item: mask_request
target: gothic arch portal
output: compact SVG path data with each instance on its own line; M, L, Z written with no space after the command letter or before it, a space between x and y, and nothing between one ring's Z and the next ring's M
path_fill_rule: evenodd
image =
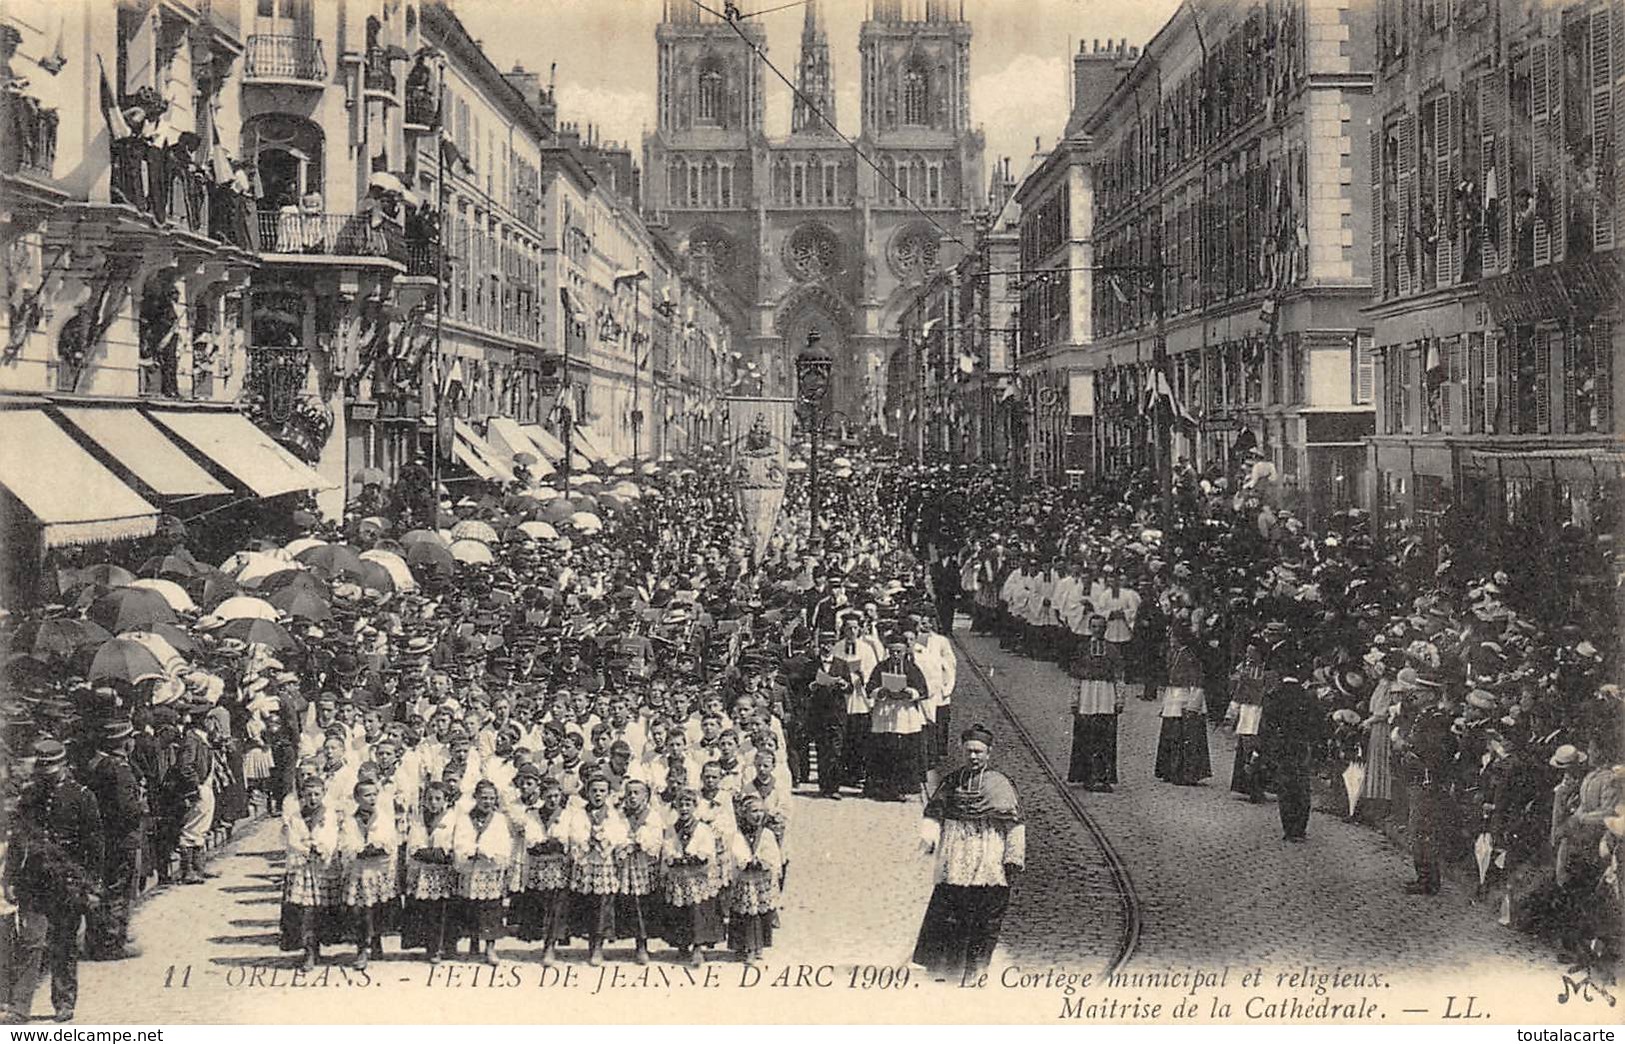
M815 331L820 335L822 348L834 357L829 398L830 403L849 403L854 371L854 347L852 342L855 326L855 314L852 308L840 295L821 285L802 285L781 299L774 316L774 333L779 339L779 371L794 375L794 359L806 346L808 334Z

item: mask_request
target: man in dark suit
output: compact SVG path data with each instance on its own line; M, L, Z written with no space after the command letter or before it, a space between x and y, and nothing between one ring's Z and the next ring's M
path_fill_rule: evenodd
M1267 695L1263 713L1262 742L1278 796L1278 808L1284 841L1305 841L1311 809L1311 776L1314 756L1323 738L1326 716L1298 678L1286 674Z
M1401 753L1407 777L1408 827L1416 880L1405 886L1409 895L1437 895L1441 886L1441 852L1450 805L1449 783L1457 761L1458 741L1452 730L1458 702L1431 671L1402 668L1397 680L1409 691L1402 715L1396 747ZM1420 706L1413 714L1411 705Z
M5 1019L14 1024L28 1019L43 960L49 955L52 1003L58 1023L72 1021L77 1000L77 935L84 913L96 907L103 870L103 834L95 797L71 777L63 744L43 739L34 746L34 778L22 791L16 808L4 866L4 897L17 905L21 932Z
M137 956L140 952L128 946L129 917L142 874L146 804L142 786L128 760L135 743L133 724L125 719L105 722L97 754L90 760L88 787L96 800L103 836L104 866L102 880L102 904L88 916L86 947L90 960L116 960Z
M960 563L956 554L949 552L932 564L930 574L936 612L938 632L944 635L952 635L954 618L960 593Z

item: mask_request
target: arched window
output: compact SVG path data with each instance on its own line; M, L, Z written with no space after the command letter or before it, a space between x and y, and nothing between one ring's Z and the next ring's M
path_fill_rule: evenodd
M307 120L279 114L268 114L252 118L243 125L243 154L252 158L258 176L261 210L298 205L304 195L323 192L323 136L319 126Z
M701 70L698 79L698 91L695 122L708 125L720 125L722 121L724 102L725 76L716 64L709 64Z
M686 203L686 192L687 164L682 158L673 159L668 169L668 202L672 205L681 206Z
M911 64L905 68L903 75L903 123L912 126L924 126L929 124L929 75L924 66Z
M717 167L714 160L706 159L703 164L701 170L701 205L708 207L716 206L716 185Z

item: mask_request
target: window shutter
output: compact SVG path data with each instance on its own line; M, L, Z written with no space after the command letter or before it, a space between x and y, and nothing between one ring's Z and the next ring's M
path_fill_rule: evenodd
M1620 57L1612 51L1612 25L1619 13L1612 4L1600 8L1592 14L1590 39L1592 76L1590 106L1593 154L1598 164L1596 175L1599 182L1617 177L1617 142L1614 138L1613 89L1614 65ZM1596 191L1593 200L1594 249L1599 252L1613 249L1616 243L1614 213L1611 203L1614 192ZM1615 170L1602 169L1610 156L1615 159Z
M1584 353L1589 353L1591 346L1584 343L1583 329L1578 326L1569 327L1563 346L1564 351L1561 368L1562 390L1562 417L1557 427L1564 433L1576 433L1584 430L1584 424L1578 414L1577 392L1578 388L1578 365Z
M1500 390L1502 369L1507 355L1504 333L1498 330L1490 333L1485 337L1484 388L1485 433L1503 434L1515 429L1508 419L1501 416Z
M1480 433L1485 430L1484 405L1484 382L1485 378L1484 355L1484 335L1476 332L1467 335L1466 405L1467 415L1464 429L1471 433Z
M1481 214L1467 216L1476 226L1482 226L1482 272L1486 277L1500 271L1500 251L1507 238L1504 229L1490 226L1490 194L1492 175L1497 198L1495 202L1502 216L1510 209L1510 201L1504 195L1511 190L1500 168L1497 144L1501 115L1500 77L1493 71L1478 80L1480 127L1465 129L1469 133L1476 133L1480 150L1479 189L1478 197L1483 210Z
M1453 110L1458 103L1455 94L1448 94L1440 97L1435 107L1435 199L1437 284L1442 287L1455 283L1455 253L1454 188L1452 154L1455 139L1452 133L1453 123Z
M1536 43L1531 49L1532 169L1537 205L1533 234L1534 265L1543 265L1552 261L1552 231L1547 221L1541 217L1542 185L1551 192L1553 159L1549 131L1552 115L1550 84L1554 47L1549 43ZM1556 200L1552 200L1554 214Z
M1371 403L1374 395L1374 380L1373 333L1361 332L1356 335L1355 348L1356 382L1356 403Z
M1417 209L1416 169L1418 160L1415 115L1407 114L1400 118L1398 187L1399 203L1396 230L1400 255L1399 270L1399 294L1404 295L1412 293L1418 283L1417 273L1413 271L1414 250L1416 246L1414 232Z
M1602 433L1613 433L1613 386L1614 338L1613 321L1609 319L1597 319L1590 325L1590 344L1594 354L1592 371L1594 376L1595 388L1593 399L1597 413L1597 432ZM1621 19L1615 18L1616 26Z
M1447 382L1442 406L1441 429L1447 433L1451 432L1455 426L1466 427L1465 364L1465 345L1460 335L1453 335L1445 340L1443 348L1447 370Z
M1551 373L1551 349L1554 338L1560 343L1563 335L1560 330L1535 334L1535 371L1534 375L1535 423L1537 434L1550 434L1552 430L1550 377Z
M1389 231L1383 219L1382 178L1382 157L1383 137L1380 125L1375 125L1369 134L1370 214L1371 241L1370 248L1370 275L1374 299L1381 300L1384 296L1383 279L1384 275L1385 237Z
M1551 261L1560 264L1566 257L1567 194L1565 124L1566 104L1584 105L1584 98L1569 99L1565 97L1563 72L1564 64L1560 42L1555 42L1548 48L1548 91L1550 114L1546 127L1547 140L1546 151L1551 205Z

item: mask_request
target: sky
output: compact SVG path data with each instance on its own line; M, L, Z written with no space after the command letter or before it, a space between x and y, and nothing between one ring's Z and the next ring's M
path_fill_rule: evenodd
M498 67L507 71L517 62L546 77L550 65L556 62L560 121L595 125L603 139L625 141L639 157L643 135L655 122L656 56L654 29L661 16L662 0L454 0L455 10ZM1071 55L1083 39L1122 39L1141 47L1174 13L1179 0L965 0L966 14L973 28L971 97L972 121L984 129L988 170L998 156L1009 156L1018 173L1033 154L1035 136L1048 148L1059 136L1067 117ZM842 132L855 137L859 129L858 32L866 10L865 0L822 0L837 88L836 121ZM804 9L799 5L772 11L791 0L738 0L744 12L762 10L770 60L794 80ZM791 108L791 91L769 72L765 102L768 134L787 134Z

